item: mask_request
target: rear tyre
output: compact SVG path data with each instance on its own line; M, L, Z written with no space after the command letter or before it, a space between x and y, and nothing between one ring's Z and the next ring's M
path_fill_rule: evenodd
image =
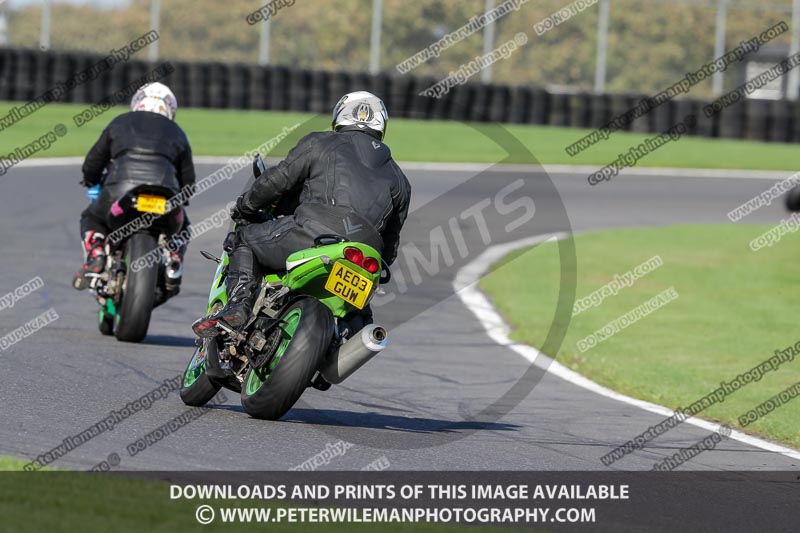
M266 368L256 371L251 368L245 377L241 393L242 405L247 413L256 418L270 420L276 420L282 417L298 400L310 382L323 360L333 339L334 331L334 322L330 310L314 298L302 298L290 305L281 316L283 323L282 338L275 355Z
M785 203L787 210L795 212L800 211L800 185L793 187L786 195Z
M210 350L216 350L216 339L205 340L203 346L196 349L184 373L180 396L185 405L196 407L203 406L217 394L221 386L210 380L205 371L206 365L206 360ZM211 356L217 356L214 352Z
M137 260L156 250L157 243L154 237L145 233L136 233L125 243L124 256L127 267L126 278L123 289L121 303L117 309L115 319L114 332L118 340L129 342L140 342L146 336L153 307L158 274L158 264L150 264L134 272L132 267Z

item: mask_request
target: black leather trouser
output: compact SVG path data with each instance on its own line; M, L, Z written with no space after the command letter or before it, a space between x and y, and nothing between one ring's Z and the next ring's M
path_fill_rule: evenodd
M244 290L252 290L258 278L266 272L279 272L285 270L285 262L289 255L301 249L313 247L316 234L298 224L294 216L287 216L262 223L240 226L228 240L229 260L227 283L227 293L230 300L237 286L241 286Z

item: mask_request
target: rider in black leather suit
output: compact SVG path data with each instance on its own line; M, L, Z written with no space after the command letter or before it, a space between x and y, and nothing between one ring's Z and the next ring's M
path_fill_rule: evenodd
M284 271L286 258L297 250L314 247L314 238L322 234L337 234L369 245L380 251L384 261L391 265L397 254L400 232L408 213L411 189L408 180L392 158L389 148L382 142L388 117L383 102L373 94L360 91L343 96L335 107L331 132L317 132L305 135L279 164L266 170L238 200L231 214L234 220L253 223L240 225L226 241L230 259L227 281L228 305L218 312L200 319L193 324L193 329L198 336L216 336L216 323L221 320L233 328L242 325L250 313L255 289L262 271ZM289 215L264 222L259 220L261 210L287 198L294 199L295 208Z
M173 120L177 107L175 97L167 87L159 83L144 85L134 96L131 105L132 111L116 117L105 129L86 157L82 168L83 176L82 184L88 187L102 184L100 196L81 213L80 230L87 256L85 263L74 277L74 287L80 290L88 287L87 273L101 273L105 263L105 245L109 230L108 218L112 204L132 188L144 184L163 186L176 194L186 187L190 190L196 180L190 145L184 132ZM187 230L189 222L182 207L177 214L169 220L171 233ZM186 247L186 242L174 255L173 262L182 262Z

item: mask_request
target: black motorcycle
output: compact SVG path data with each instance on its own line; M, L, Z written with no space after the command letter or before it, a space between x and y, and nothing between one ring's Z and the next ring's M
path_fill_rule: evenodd
M180 205L173 207L170 202L173 192L167 188L155 185L139 185L127 192L112 205L108 217L110 234L106 244L106 262L104 270L98 274L85 274L89 279L89 288L100 306L99 315L99 329L103 335L115 335L119 341L140 342L147 334L152 310L179 292L178 283L182 274L182 263L172 260L167 241L181 229L183 212Z

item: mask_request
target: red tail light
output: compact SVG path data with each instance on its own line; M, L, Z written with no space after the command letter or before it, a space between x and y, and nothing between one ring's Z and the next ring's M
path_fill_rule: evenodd
M379 262L375 259L370 257L364 258L363 267L364 269L373 274L377 272L380 267Z
M345 258L349 261L359 266L363 266L364 259L364 255L358 248L350 247L345 247L344 252Z

